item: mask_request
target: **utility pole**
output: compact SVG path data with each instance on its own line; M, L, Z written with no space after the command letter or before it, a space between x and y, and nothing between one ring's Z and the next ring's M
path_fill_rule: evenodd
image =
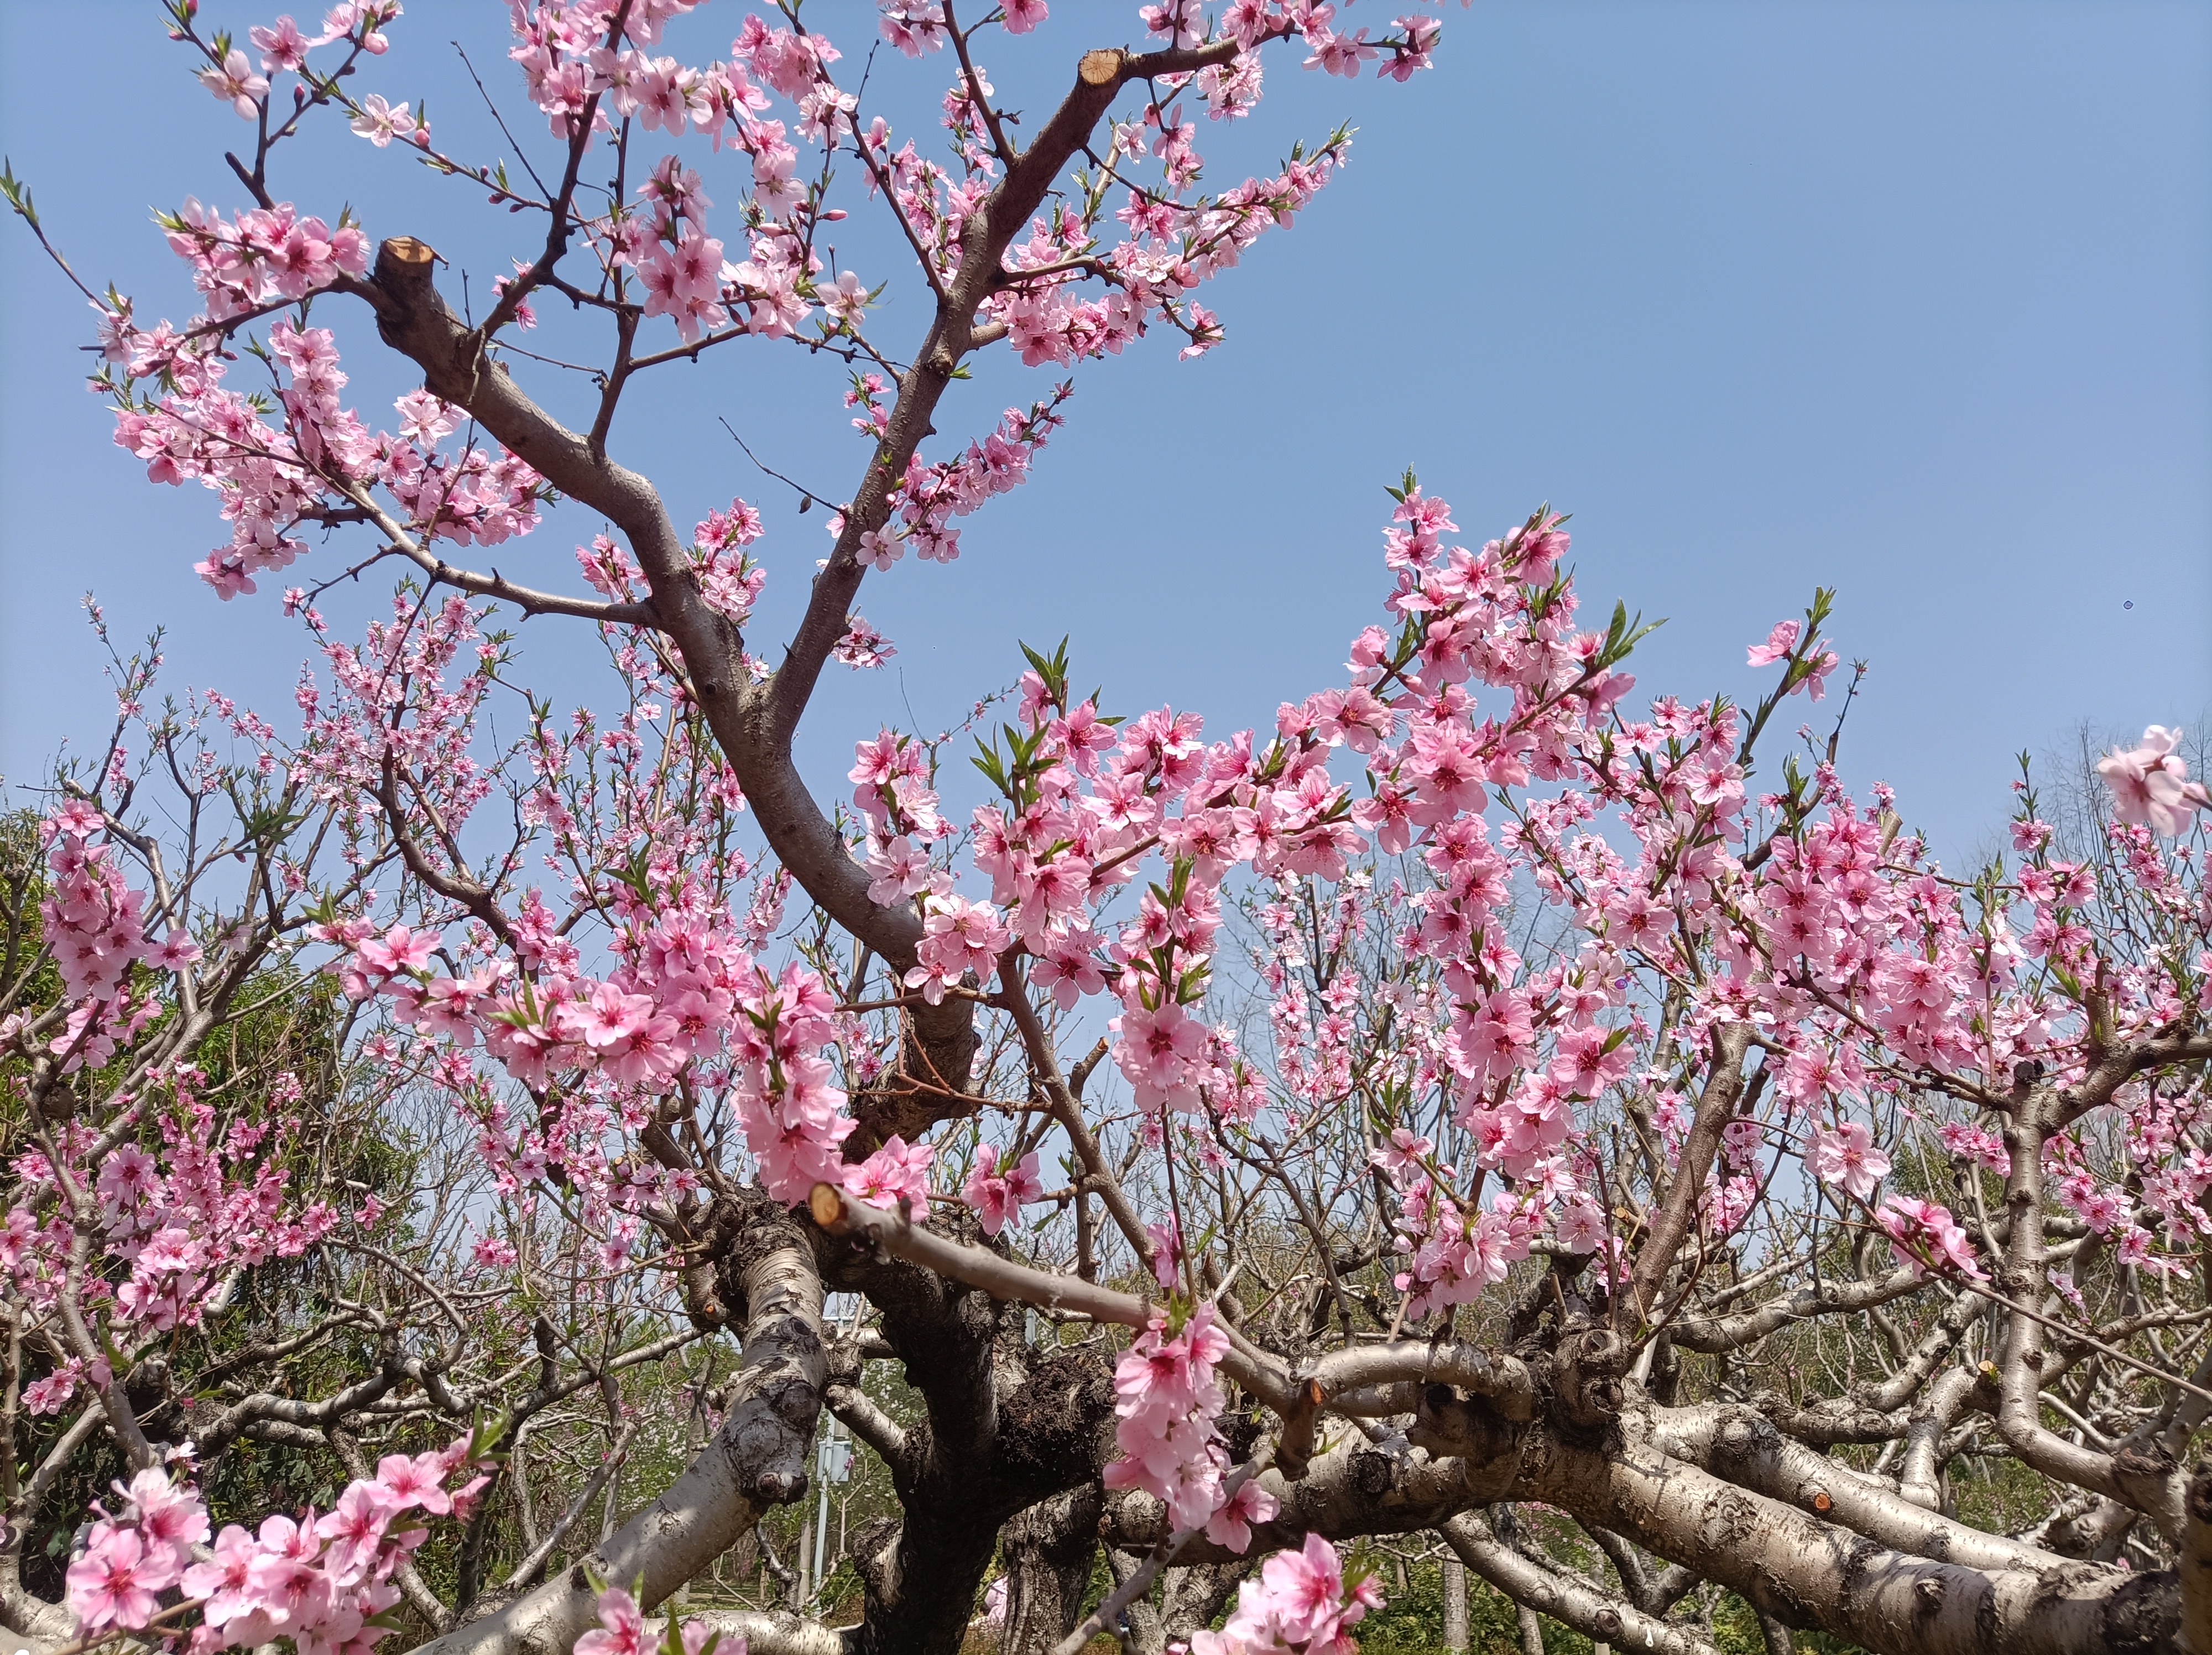
M817 1448L817 1482L819 1486L819 1506L815 1523L812 1569L815 1592L819 1593L824 1576L825 1553L829 1523L830 1488L837 1455L844 1446L838 1440L839 1423L834 1415L830 1417L827 1433ZM836 1465L836 1473L842 1473L842 1465ZM836 1480L842 1481L842 1475L836 1475Z

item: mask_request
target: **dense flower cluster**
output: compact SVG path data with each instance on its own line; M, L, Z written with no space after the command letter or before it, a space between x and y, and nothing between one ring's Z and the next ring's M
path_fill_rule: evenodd
M1363 1573L1347 1577L1334 1548L1319 1535L1309 1535L1301 1550L1279 1552L1264 1561L1258 1579L1240 1585L1237 1603L1219 1632L1200 1631L1190 1641L1190 1655L1353 1655L1358 1647L1350 1629L1385 1601L1376 1584Z
M447 1486L480 1463L477 1445L465 1437L439 1453L385 1456L373 1477L350 1482L328 1513L267 1517L254 1534L234 1524L223 1528L202 1561L193 1561L210 1535L208 1511L197 1490L152 1469L115 1486L125 1502L118 1514L100 1511L67 1572L68 1603L85 1634L140 1631L170 1617L160 1597L173 1587L201 1612L188 1644L194 1655L290 1639L303 1655L367 1655L391 1629L376 1620L401 1599L392 1575L429 1534L411 1515L465 1517L489 1479L479 1473L456 1487Z
M1164 1500L1175 1529L1205 1530L1210 1540L1240 1552L1249 1543L1249 1524L1271 1519L1278 1503L1259 1483L1247 1480L1231 1494L1227 1486L1230 1466L1217 1421L1227 1401L1215 1376L1215 1366L1230 1345L1211 1304L1201 1304L1184 1316L1158 1312L1120 1359L1115 1374L1116 1439L1122 1456L1103 1469L1108 1488L1140 1488Z
M1024 1156L1018 1163L1002 1172L999 1170L997 1146L986 1142L979 1146L973 1167L962 1191L963 1199L973 1208L986 1235L996 1237L1008 1222L1018 1220L1022 1206L1040 1200L1043 1192L1038 1176L1038 1159L1034 1151Z
M65 995L73 1006L66 1025L52 1037L47 1048L70 1068L99 1068L160 1009L152 996L134 997L129 993L131 968L141 961L170 970L188 964L198 955L198 946L181 928L158 944L147 935L143 892L129 888L107 843L95 843L106 831L100 811L87 800L73 799L41 824L54 881L52 893L40 904L40 916Z
M147 462L149 480L175 484L195 479L220 494L233 538L195 569L224 598L256 591L255 575L288 566L306 549L297 532L302 524L359 508L368 489L385 488L417 533L464 544L494 545L534 528L542 480L518 458L471 446L458 455L443 455L435 446L460 425L458 412L419 390L397 399L400 434L371 433L338 397L346 384L331 330L278 322L270 329L270 359L284 374L276 398L283 422L271 424L252 399L222 386L225 367L216 334L204 322L179 336L165 324L149 334L131 328L127 307L107 333L106 359L121 368L115 441ZM133 402L128 386L153 375L165 386L159 399ZM186 240L197 264L209 259L201 243L172 234L172 244Z

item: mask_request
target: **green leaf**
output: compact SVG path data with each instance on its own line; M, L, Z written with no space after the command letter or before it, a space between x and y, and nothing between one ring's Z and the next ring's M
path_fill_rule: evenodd
M27 221L35 231L40 227L29 190L13 174L11 163L6 157L0 157L0 198L3 198L10 208Z

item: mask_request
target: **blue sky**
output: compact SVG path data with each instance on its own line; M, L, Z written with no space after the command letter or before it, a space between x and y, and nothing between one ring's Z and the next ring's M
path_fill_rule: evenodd
M1892 782L1907 816L1957 858L2003 818L2014 751L2212 715L2212 15L2201 5L2011 3L1492 5L1449 10L1437 69L1405 88L1308 76L1278 52L1257 116L1200 138L1220 185L1346 119L1359 126L1351 165L1289 231L1272 234L1203 296L1229 326L1227 344L1189 364L1161 337L1079 373L1067 423L1022 488L967 521L960 561L872 575L859 605L900 651L883 673L832 672L803 733L803 758L823 797L879 721L941 727L1020 666L1014 642L1072 636L1078 675L1123 711L1170 701L1223 734L1338 678L1348 638L1376 613L1384 485L1412 465L1473 538L1497 533L1544 499L1571 512L1580 587L1601 620L1614 598L1670 623L1638 653L1642 690L1755 695L1742 650L1824 583L1841 588L1832 636L1873 669L1844 739L1848 775ZM214 685L285 722L305 640L264 596L220 604L190 569L223 535L207 494L149 486L81 384L91 319L11 221L0 245L0 773L31 782L61 741L95 739L107 709L76 599L94 589L122 636L167 625L172 686ZM191 294L145 215L192 193L229 210L241 204L220 157L249 130L193 83L150 3L0 6L0 143L87 280L135 292L143 318L190 313ZM726 416L767 462L838 499L865 463L828 366L751 344L644 381L612 446L659 481L680 523L741 493L768 513L770 583L752 646L773 658L827 537L722 434ZM483 293L531 230L336 126L278 156L276 194L326 215L350 201L374 234L424 234ZM447 41L463 41L529 150L551 148L503 57L505 7L476 0L416 0L359 88L429 102L441 145L487 161L507 154ZM1134 5L1062 0L1045 29L985 57L1007 102L1043 111L1083 48L1135 36ZM1000 356L940 408L940 453L1050 383ZM532 672L564 696L593 694L597 648L574 624L540 619L524 630ZM597 525L568 510L495 559L517 578L573 585L572 547ZM356 315L333 312L371 423L405 387ZM925 142L942 64L878 64L893 124ZM879 228L857 215L844 259L871 280L906 276ZM679 46L696 62L719 54L744 10L714 7ZM923 313L905 286L873 322L895 351L919 333ZM853 50L873 8L815 2L811 18ZM734 203L733 163L699 145L695 164ZM268 20L207 0L210 27ZM99 50L97 94L79 69L89 39Z

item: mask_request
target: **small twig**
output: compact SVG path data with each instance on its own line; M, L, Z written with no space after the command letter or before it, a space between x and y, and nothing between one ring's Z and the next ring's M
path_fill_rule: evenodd
M642 1422L635 1419L623 1426L612 1451L544 1540L520 1562L503 1585L502 1591L519 1591L528 1582L575 1525L597 1494L625 1459L629 1446Z
M1127 1606L1148 1590L1161 1569L1168 1566L1190 1540L1202 1531L1202 1525L1175 1531L1156 1546L1151 1555L1075 1630L1054 1646L1051 1655L1077 1655L1092 1638L1115 1627ZM1232 1500L1261 1468L1257 1457L1239 1467L1224 1483L1224 1504Z
M529 161L526 153L507 126L471 62L465 51L456 40L450 43L460 57L487 107L509 143L514 149L518 160L543 194L550 198L550 192Z
M826 503L830 499L827 495L806 487L761 461L726 419L718 416L718 421L753 464L763 472L792 488L808 502Z

